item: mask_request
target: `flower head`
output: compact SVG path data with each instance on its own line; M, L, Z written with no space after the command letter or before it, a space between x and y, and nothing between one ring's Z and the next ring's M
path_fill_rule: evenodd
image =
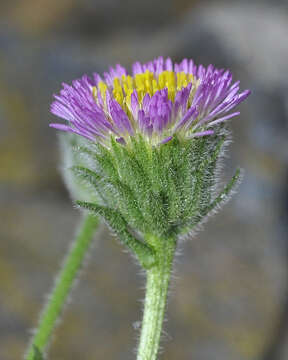
M185 59L179 64L173 64L170 58L160 57L145 64L137 62L132 65L132 76L128 74L125 68L118 64L102 77L95 73L92 78L85 75L80 79L72 81L72 85L63 84L63 88L59 95L55 95L55 100L50 107L52 113L68 121L67 124L50 123L50 126L61 130L78 134L109 147L111 136L115 137L116 141L124 144L129 143L130 137L140 134L153 145L170 141L176 133L181 138L199 137L214 134L214 126L240 114L231 110L245 99L250 93L249 89L239 93L239 81L232 83L232 75L229 70L217 69L210 65L206 68L202 65L196 66L193 61Z

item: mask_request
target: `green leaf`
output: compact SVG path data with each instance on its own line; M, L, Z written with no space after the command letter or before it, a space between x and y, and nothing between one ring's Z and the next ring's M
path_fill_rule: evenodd
M137 257L142 266L146 269L151 268L155 263L155 253L153 249L148 245L141 241L137 239L129 232L127 223L123 217L120 213L112 209L92 203L84 202L80 201L76 201L77 204L82 207L98 214L104 218L107 223L118 236L121 242L129 248Z

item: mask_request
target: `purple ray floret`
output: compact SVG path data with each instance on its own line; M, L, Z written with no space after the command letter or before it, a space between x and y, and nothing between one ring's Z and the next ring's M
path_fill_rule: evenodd
M166 59L161 57L144 64L137 62L132 66L132 77L121 64L111 69L102 76L95 73L92 78L85 75L80 79L73 81L71 86L64 83L59 95L54 95L55 99L51 106L52 113L66 120L66 124L51 123L50 126L63 131L70 132L80 135L92 141L96 141L108 147L112 135L119 142L125 144L129 142L131 137L140 134L153 145L166 143L172 139L176 134L181 138L185 139L202 136L208 136L214 133L215 127L233 117L239 115L239 111L231 112L231 110L247 98L250 93L249 89L239 93L239 81L233 83L230 71L221 69L217 69L210 65L206 68L202 65L196 66L192 60L185 59L179 64L172 62L170 58Z

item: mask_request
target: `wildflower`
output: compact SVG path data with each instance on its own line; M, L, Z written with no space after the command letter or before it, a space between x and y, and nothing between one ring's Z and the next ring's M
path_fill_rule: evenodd
M85 75L80 79L72 81L72 85L63 84L63 88L59 95L55 95L55 100L50 107L52 113L68 121L68 124L50 124L50 126L61 130L78 134L92 141L96 141L109 148L111 136L119 143L126 144L137 134L142 135L149 144L154 145L169 142L176 133L178 138L187 139L214 134L214 126L240 114L230 111L250 95L249 89L239 93L239 81L232 83L232 75L229 70L217 69L210 65L206 68L202 65L196 66L193 61L185 59L179 64L172 62L170 58L160 57L152 61L145 64L137 62L132 65L132 76L128 74L125 68L118 64L102 77L95 73L92 78Z
M77 204L103 217L116 234L130 248L133 241L137 246L132 245L134 254L138 252L151 234L161 238L172 235L178 238L183 235L188 234L222 204L226 202L239 180L240 170L236 171L235 175L220 193L219 165L226 147L228 131L225 121L238 115L238 111L231 111L250 94L249 89L239 93L239 81L233 83L231 71L215 68L210 64L206 69L203 65L196 66L193 61L185 59L179 64L173 64L170 58L161 57L145 64L137 62L132 65L132 77L120 64L102 76L95 73L92 78L85 75L80 79L72 81L72 85L63 84L63 88L51 106L52 113L66 120L66 124L50 124L51 127L82 136L73 136L79 140L66 144L68 154L76 153L71 164L67 164L71 169L65 176L67 183L85 185L86 189L78 195L72 194L74 198L87 201L76 201ZM131 240L132 233L140 238Z
M239 81L233 84L231 72L219 69L194 65L193 61L185 59L179 64L173 64L171 60L160 58L145 64L135 62L131 77L120 64L102 77L95 73L92 78L85 76L72 82L72 86L65 84L50 107L52 113L66 120L66 124L50 124L55 128L72 134L63 135L61 143L64 180L77 204L87 211L85 221L57 281L50 300L45 308L36 333L28 350L26 360L33 360L40 357L47 346L51 334L91 242L92 235L98 224L98 216L103 219L146 271L147 277L146 295L137 360L156 360L157 356L174 256L179 240L191 234L231 197L241 178L241 172L239 168L223 188L220 179L221 165L229 131L225 121L238 115L238 111L230 112L250 94L249 89L239 93Z

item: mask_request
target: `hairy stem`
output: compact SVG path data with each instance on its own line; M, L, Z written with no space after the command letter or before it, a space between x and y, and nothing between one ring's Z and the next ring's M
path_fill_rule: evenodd
M149 240L151 241L156 249L157 256L157 264L147 271L147 276L146 293L143 319L139 346L137 360L156 360L158 352L162 328L167 300L167 296L171 273L172 266L175 250L176 243L174 239L168 239L166 240L153 238Z
M84 219L79 232L70 250L57 278L51 294L48 299L48 301L45 305L37 328L29 346L25 359L28 360L33 360L35 357L35 347L41 352L44 351L50 339L53 330L68 298L74 282L83 263L83 261L91 243L94 232L98 225L98 220L95 215L87 214Z

